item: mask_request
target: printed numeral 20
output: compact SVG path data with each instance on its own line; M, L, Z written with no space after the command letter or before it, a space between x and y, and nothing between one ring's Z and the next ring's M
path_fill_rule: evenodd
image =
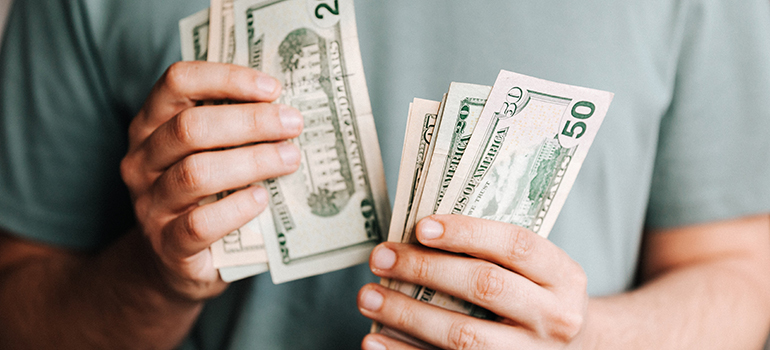
M332 14L335 15L339 15L339 13L338 0L334 0L334 8L325 3L322 3L318 5L315 9L315 16L320 19L323 19L324 17L320 12L320 10L325 8L327 10Z

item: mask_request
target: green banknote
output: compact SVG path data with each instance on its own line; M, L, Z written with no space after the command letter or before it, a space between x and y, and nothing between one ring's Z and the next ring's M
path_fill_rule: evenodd
M211 0L210 13L209 43L208 48L209 53L207 59L210 62L233 63L235 52L235 29L233 7L234 0Z
M460 214L519 225L547 237L562 207L613 98L612 93L551 82L501 70L471 133L464 132L461 124L455 124L452 138L440 139L446 119L442 120L436 147L443 143L450 151L449 162L452 166L431 166L428 172L441 170L444 179L450 179L449 184L441 183L443 194L427 196L423 192L420 206L435 208L437 214ZM428 288L391 281L389 286L424 302L450 310L485 319L496 319L494 314L471 303ZM372 329L424 349L433 347L396 330L375 324Z
M414 242L413 233L414 224L424 217L434 214L455 172L472 133L480 116L491 87L473 84L459 83L454 82L450 86L442 113L435 144L425 179L422 191L416 201L418 205L404 233L402 242Z
M205 9L195 14L183 19L179 22L182 57L183 61L207 61L208 51L209 17L209 9Z
M264 242L259 227L259 221L255 219L212 244L211 249L213 266L219 269L220 275L224 281L230 282L268 271L267 256L264 247ZM209 9L205 9L180 21L180 31L182 54L182 59L186 61L206 61L209 41ZM204 205L220 199L229 193L225 192L207 198L201 201L200 205Z
M395 242L402 241L407 222L407 217L414 204L414 199L418 197L420 179L422 178L426 163L430 160L430 145L434 135L440 106L439 102L415 98L410 108L402 154L402 159L399 170L399 177L394 204L394 209L389 230L388 240Z
M503 70L498 77L496 83L462 159L439 207L437 213L461 214L519 225L547 237L563 205L614 96L607 92L546 81Z
M270 194L270 209L259 217L260 229L263 234L273 281L279 283L336 270L367 261L371 249L384 239L390 214L383 168L360 55L352 0L328 1L291 0L267 1L242 0L235 2L236 62L247 62L248 66L265 72L277 78L284 88L278 102L296 107L304 115L305 129L299 138L292 140L300 149L302 157L300 170L294 174L266 181L264 185Z

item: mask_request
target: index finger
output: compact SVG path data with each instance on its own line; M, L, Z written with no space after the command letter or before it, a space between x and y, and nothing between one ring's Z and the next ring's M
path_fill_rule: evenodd
M426 246L452 252L466 254L492 262L517 273L542 286L556 286L571 281L579 276L584 276L582 268L563 251L551 242L529 230L515 225L459 215L433 215L420 221L416 228L416 234L419 241Z
M248 102L270 102L278 98L281 88L279 82L274 78L265 73L246 67L229 64L195 61L190 62L177 62L171 65L156 83L143 108L143 112L139 116L145 130L153 130L173 117L183 110L195 106L199 101L218 100L228 100Z

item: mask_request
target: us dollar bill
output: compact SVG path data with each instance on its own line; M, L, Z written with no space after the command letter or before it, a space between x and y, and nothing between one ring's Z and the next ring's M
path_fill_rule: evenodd
M244 0L235 2L236 45L250 67L263 71L277 78L284 86L278 102L296 107L304 116L305 128L299 137L292 140L301 150L301 164L299 172L264 182L270 196L270 211L259 216L274 284L337 270L367 261L372 248L383 239L390 216L390 210L380 152L363 72L352 0L328 1L308 0L255 1Z
M429 148L436 126L440 104L439 102L415 98L411 105L403 148L401 164L400 163L398 185L394 202L394 209L389 229L388 240L395 242L402 241L408 214L411 210L426 163L429 158Z
M412 200L419 201L424 211L428 208L427 213L421 215L419 206L411 208L411 220L396 233L391 226L391 234L398 235L402 243L418 243L413 233L415 224L420 219L434 213L434 209L443 194L442 190L446 189L483 108L492 87L462 83L452 83L443 101L439 117L436 123L432 139L428 139L427 143L433 143L434 147L430 148L431 155L423 169L422 184L418 193L412 193ZM386 283L389 288L403 293L413 298L434 304L454 311L479 317L488 318L488 312L472 304L425 287L396 280L383 280L382 284ZM372 328L374 332L379 332L425 349L425 344L387 327L380 329L381 325L375 323ZM399 187L402 181L410 183L409 179L399 176ZM415 159L405 149L402 155ZM394 206L398 211L405 208Z
M447 101L447 94L444 94L442 98L434 125L433 134L431 137L431 142L425 142L424 158L422 170L419 175L419 178L415 179L414 191L412 191L410 201L412 204L407 210L407 217L406 222L401 233L401 242L408 243L413 243L405 233L413 230L416 223L417 209L426 183L426 179L428 172L425 166L430 164L437 142L433 142L436 134L438 133L444 108Z
M415 214L412 209L415 199L419 198L418 194L421 190L420 182L424 175L425 167L430 158L431 150L430 145L434 136L441 104L438 102L415 98L410 108L404 144L402 151L402 158L399 173L399 177L393 213L389 229L388 241L401 242L403 238L403 233L407 228L407 220L410 213ZM399 289L401 281L386 279L381 279L381 284L393 289Z
M392 236L393 232L398 230L393 227L398 227L400 222L402 226L406 221L406 211L398 209L403 208L407 201L411 183L407 183L407 181L399 181L397 186L391 218L388 232L387 241L393 241L394 237L398 243L400 241L400 233L396 233L397 237ZM413 119L413 108L414 102L410 102L409 107L406 127L402 149L402 155L399 167L399 179L406 177L407 168L409 167L406 152L408 142L410 138L410 132Z
M429 167L425 167L418 193L411 199L420 206L413 205L409 218L400 233L402 243L418 243L414 234L414 227L419 220L434 213L457 167L483 109L492 87L473 84L459 83L451 83L449 90L442 103L441 114L430 150L432 154L428 160ZM401 292L416 299L427 301L434 300L445 306L451 304L447 301L455 299L421 286L396 280L388 280L388 287ZM452 307L446 306L454 311L463 311L467 314L477 313L476 308L472 304L459 301ZM401 181L409 181L399 177L399 186ZM387 333L393 331L386 329Z
M234 0L211 0L210 5L209 47L208 48L209 53L207 58L208 62L233 63L235 52L235 30L233 6Z
M437 214L458 214L511 223L530 229L543 237L547 237L562 207L613 98L612 93L551 82L502 70L493 87L454 174L436 210ZM424 287L401 284L398 289L414 298L446 309L484 319L497 319L493 313L461 299ZM433 347L401 332L387 327L378 331L423 349L432 349Z
M548 236L575 180L591 145L603 121L613 97L612 93L552 82L506 71L501 71L466 151L436 213L465 215L514 224L527 228L544 237Z
M399 170L399 176L393 213L389 230L388 240L394 242L401 242L407 226L407 220L410 213L415 214L412 208L415 200L418 199L421 191L420 182L423 178L432 152L431 143L434 139L442 103L423 99L415 98L411 104L406 129L401 162ZM384 278L379 282L385 286L397 290L401 289L402 282ZM380 331L381 325L375 322L372 326L372 332Z
M267 255L264 249L264 244L257 219L255 218L243 227L230 233L222 239L217 241L210 247L214 267L218 268L221 276L225 281L230 282L268 271ZM210 18L208 8L180 21L180 36L182 52L182 60L187 61L207 61L209 24ZM229 192L225 192L207 197L198 204L204 205L223 198Z
M205 9L179 21L182 57L183 61L206 61L208 54L209 14L209 9Z
M425 184L416 208L415 221L435 213L455 172L469 140L483 109L492 87L473 84L459 83L452 83L447 94L445 106L442 112L441 123L436 138L435 145L425 179ZM413 226L404 231L403 242L412 243L416 241L413 236Z

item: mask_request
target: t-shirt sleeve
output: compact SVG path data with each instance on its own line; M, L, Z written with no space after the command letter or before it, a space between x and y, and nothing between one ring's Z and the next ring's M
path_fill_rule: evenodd
M87 11L80 1L14 1L0 54L0 226L13 234L50 244L83 249L95 248L113 239L117 227L125 226L130 219L126 218L127 195L119 175L119 162L125 151L125 126L115 114L98 57L88 30Z
M719 1L693 1L686 13L672 101L669 110L661 122L658 148L646 222L648 227L657 228L672 227L726 219L770 211L770 105L767 101L770 97L770 1L723 2Z

